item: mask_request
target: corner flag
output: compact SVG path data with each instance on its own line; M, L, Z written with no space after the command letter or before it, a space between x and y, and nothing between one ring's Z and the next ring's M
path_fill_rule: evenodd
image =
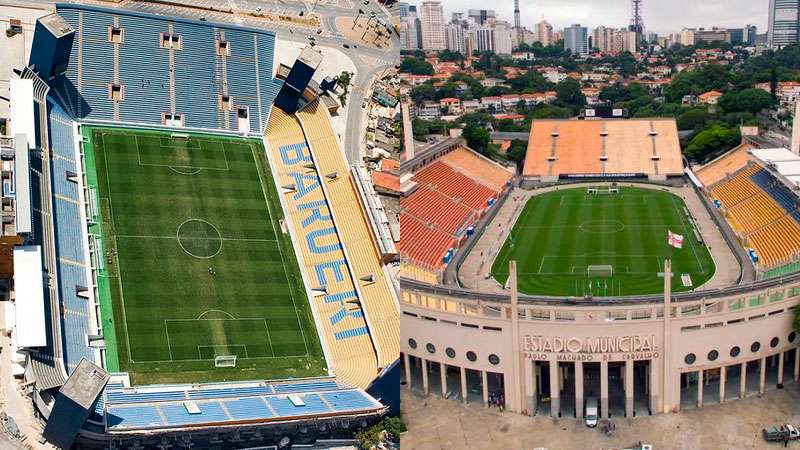
M668 231L668 245L669 245L675 248L682 248L684 237L681 235L676 234L669 230Z

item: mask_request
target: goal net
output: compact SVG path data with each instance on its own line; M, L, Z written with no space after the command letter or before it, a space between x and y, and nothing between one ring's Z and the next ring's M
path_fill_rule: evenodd
M221 356L215 356L215 367L236 367L236 355L225 355Z
M615 186L591 186L587 188L587 194L596 195L603 195L618 194L620 189Z
M592 278L592 277L596 278L600 277L607 278L613 277L613 265L589 265L587 268L587 277Z

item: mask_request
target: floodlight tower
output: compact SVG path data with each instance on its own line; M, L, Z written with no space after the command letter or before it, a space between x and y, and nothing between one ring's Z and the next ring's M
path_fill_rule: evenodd
M641 13L642 11L642 0L632 0L632 15L631 24L629 30L636 33L636 49L638 50L641 46L643 41L643 37L644 25Z

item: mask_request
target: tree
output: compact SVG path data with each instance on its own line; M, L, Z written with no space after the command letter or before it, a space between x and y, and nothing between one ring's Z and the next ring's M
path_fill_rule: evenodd
M688 144L685 151L686 156L696 161L703 161L708 155L732 148L740 142L741 138L740 131L736 128L729 128L720 124L713 124L695 135Z
M466 139L468 147L469 147L481 153L485 154L487 153L490 140L490 134L484 127L472 124L468 124L462 131L462 136Z
M705 126L709 119L709 114L706 108L695 108L687 111L680 115L677 120L677 125L679 130L694 130Z
M399 443L400 439L400 435L408 429L402 419L398 417L386 417L382 422L383 427L387 434L390 441Z
M563 105L575 107L581 107L587 104L585 97L581 91L580 83L575 79L568 77L556 86L556 90L558 102Z
M452 51L448 50L442 50L438 55L440 60L442 61L455 62L463 60L464 56L459 52Z
M400 71L404 73L408 73L416 75L434 75L434 70L432 65L423 59L415 57L410 58L404 58L401 64Z
M719 105L727 112L748 112L754 114L773 105L773 98L770 93L758 88L750 88L735 92L730 92L722 96L719 101Z
M423 101L428 101L435 100L436 96L436 89L430 83L426 83L419 86L412 88L410 96L416 105L422 105Z
M363 429L356 434L356 439L361 450L370 450L381 444L381 428L377 425L373 426L365 429Z
M346 102L353 73L345 71L342 71L340 75L337 78L337 85L341 87L341 92L338 97L340 102L342 106L346 106Z
M519 165L525 160L527 150L527 146L525 142L518 140L513 140L507 152L507 158Z

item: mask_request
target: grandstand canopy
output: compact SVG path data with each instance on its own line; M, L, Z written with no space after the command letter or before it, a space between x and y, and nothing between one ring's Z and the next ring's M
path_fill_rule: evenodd
M785 148L773 148L771 149L754 149L750 151L751 155L759 162L766 167L773 169L773 171L785 178L793 187L800 187L800 156Z
M17 345L21 347L42 347L47 345L47 340L45 324L44 289L41 250L41 246L22 246L14 249L14 282L16 297L16 327Z
M675 119L653 119L611 120L533 120L523 175L530 178L578 178L588 176L679 176L683 174L683 166L679 138Z

